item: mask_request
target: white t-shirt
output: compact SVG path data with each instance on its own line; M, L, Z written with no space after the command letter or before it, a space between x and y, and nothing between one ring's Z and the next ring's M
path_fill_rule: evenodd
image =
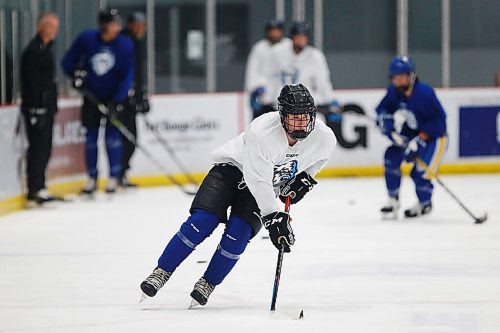
M292 41L288 38L284 37L280 42L273 44L267 39L263 39L254 44L249 54L246 65L245 74L245 92L251 93L259 87L266 87L266 83L268 79L268 69L270 66L269 62L271 58L270 55L271 49L275 46L284 44L290 46Z
M289 146L286 133L281 123L279 112L269 112L255 119L251 124L249 130L229 141L210 153L211 156L216 163L231 163L242 171L246 184L254 197L263 217L273 212L283 210L282 204L277 197L281 185L304 170L313 177L322 169L327 162L337 142L333 131L321 121L316 121L315 128L304 140L297 142L294 146Z
M335 97L330 77L330 71L324 54L319 50L311 46L307 46L298 54L295 53L291 44L281 44L272 47L268 70L268 79L266 87L266 93L262 99L267 102L275 103L283 85L290 84L302 83L308 88L315 101L316 105L327 105L331 104Z

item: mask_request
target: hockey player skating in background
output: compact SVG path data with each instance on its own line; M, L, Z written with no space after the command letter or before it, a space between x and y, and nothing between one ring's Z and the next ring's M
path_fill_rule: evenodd
M191 215L169 242L158 261L158 265L140 286L145 295L152 297L162 288L176 269L188 256L202 242L222 223L226 224L223 236L205 272L195 285L191 295L194 304L205 305L214 288L221 283L235 265L250 241L259 231L262 225L269 231L270 240L278 250L283 245L288 253L295 240L288 214L282 211L277 195L284 202L289 195L293 204L298 203L316 183L313 177L323 168L336 144L336 139L332 131L322 122L316 122L316 110L313 99L305 85L285 85L278 99L279 112L272 112L261 116L252 122L248 131L223 145L210 154L216 163L204 180L190 208ZM228 219L227 212L229 206L231 211Z
M404 160L415 163L410 174L415 184L418 203L404 212L406 217L414 217L430 213L432 209L432 198L433 186L431 179L437 172L443 156L447 148L446 121L446 115L432 87L419 81L415 72L415 66L411 59L405 56L397 56L390 62L389 71L391 83L385 96L376 109L378 115L377 123L383 133L392 141L392 145L388 147L384 155L385 177L389 198L388 203L380 210L385 217L396 218L399 207L399 191L401 180L401 173L400 166Z
M272 47L271 56L268 74L268 84L266 87L266 94L265 98L275 101L283 85L288 84L303 83L310 91L318 107L318 112L322 113L329 121L340 121L340 109L338 101L335 98L333 88L330 79L330 71L324 53L314 47L309 45L309 38L310 30L309 25L305 22L295 22L292 27L290 32L292 43L285 43Z
M267 112L276 110L274 106L275 97L269 94L265 94L268 77L268 73L270 68L270 53L273 46L284 44L291 46L291 40L283 36L284 32L283 21L275 19L271 19L267 23L265 27L266 38L260 40L252 47L247 60L245 72L245 91L249 94L250 104L253 111L253 119Z
M123 104L126 100L133 79L134 69L134 47L132 41L128 38L119 34L121 26L119 12L115 9L101 11L98 18L99 30L90 29L83 32L78 36L62 59L62 67L66 75L74 79L75 88L81 89L84 93L84 100L82 108L82 125L86 130L85 153L86 163L89 179L82 191L83 194L93 194L96 190L98 172L97 168L98 146L98 133L103 116L95 103L85 96L87 94L91 94L106 106L109 111L107 117L117 117L117 114L123 110ZM109 163L110 177L105 192L112 193L116 191L121 173L122 154L121 139L119 130L106 120L105 139Z

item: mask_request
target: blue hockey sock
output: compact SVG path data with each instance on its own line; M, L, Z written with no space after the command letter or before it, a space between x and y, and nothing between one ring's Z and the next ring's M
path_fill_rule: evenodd
M97 144L99 128L86 128L85 145L85 158L87 170L89 177L93 178L97 178L98 174L97 167L98 149Z
M232 269L245 249L250 240L252 232L251 226L243 219L237 216L231 215L221 240L216 250L204 275L205 279L210 283L214 285L220 284Z
M116 127L107 122L105 135L106 147L109 162L110 174L111 177L120 177L121 173L122 151L121 136L119 131Z
M411 172L411 176L415 184L416 192L418 199L421 204L426 204L431 202L432 195L433 191L433 183L429 180L424 178L424 171L419 169L415 165Z
M389 196L395 198L399 198L399 190L401 182L401 173L400 166L403 160L404 156L403 150L396 146L390 146L386 151L384 156L385 176L386 186Z
M217 216L207 211L201 210L195 210L189 218L181 226L179 231L171 239L158 261L158 266L168 272L172 272L192 253L196 246L205 240L217 227L219 223Z

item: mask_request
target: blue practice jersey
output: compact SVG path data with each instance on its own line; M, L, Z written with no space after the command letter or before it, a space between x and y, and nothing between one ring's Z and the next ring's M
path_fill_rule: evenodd
M387 93L376 109L377 114L390 114L394 116L395 130L400 134L408 139L415 137L420 132L426 132L432 140L446 134L446 114L432 87L424 83L417 81L413 87L412 93L409 98L392 86L388 86Z
M116 38L109 42L103 42L99 30L86 30L79 35L64 56L61 63L63 69L67 76L73 77L74 72L77 68L82 67L87 71L87 76L85 80L85 87L92 93L103 101L122 101L126 99L134 76L134 65L135 63L133 42L128 38L120 34Z

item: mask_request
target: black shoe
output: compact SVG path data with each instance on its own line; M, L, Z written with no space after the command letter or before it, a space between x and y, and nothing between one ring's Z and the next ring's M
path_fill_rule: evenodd
M49 194L45 188L40 190L34 194L30 193L27 196L27 206L29 207L33 207L42 205L51 202L57 201L57 198Z
M172 272L167 272L157 266L152 273L141 283L140 287L144 294L150 297L154 297L158 291L162 288L172 275Z
M432 205L429 201L428 203L418 203L414 206L404 211L405 216L409 218L417 217L423 215L429 214L432 210Z
M204 277L203 277L199 279L199 280L195 285L193 290L190 295L193 299L194 301L203 306L207 304L209 298L215 287L215 285L211 284L206 281ZM191 307L192 306L197 305L192 303Z

